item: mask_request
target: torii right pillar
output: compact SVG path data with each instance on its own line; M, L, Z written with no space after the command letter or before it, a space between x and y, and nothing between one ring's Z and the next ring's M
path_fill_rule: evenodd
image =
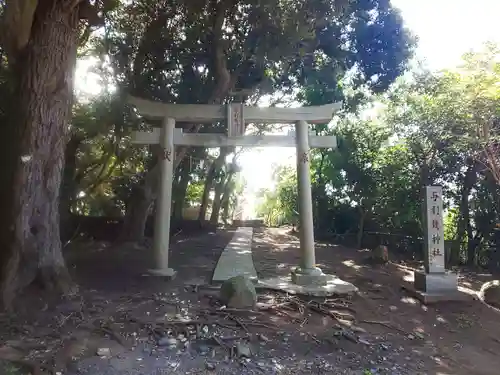
M321 270L315 266L314 228L313 223L312 198L309 155L310 151L308 136L308 124L304 121L298 121L296 125L296 141L297 173L299 212L299 232L300 240L301 262L300 266L296 268L292 274L292 280L298 284L302 284L301 280L310 278L321 277L323 274Z
M300 265L292 271L291 276L292 283L300 288L298 292L315 295L348 294L357 291L356 287L350 283L344 281L333 275L325 274L320 268L316 266L314 232L310 170L310 153L308 123L304 121L297 121L296 126L297 179L298 183L299 215L299 227L301 261Z

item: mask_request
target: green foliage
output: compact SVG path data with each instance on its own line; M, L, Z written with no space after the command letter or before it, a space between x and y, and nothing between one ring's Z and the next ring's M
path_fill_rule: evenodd
M4 361L0 361L0 373L6 375L23 375L27 373L28 372L26 372L15 365Z
M296 225L298 221L297 183L295 169L287 167L277 167L274 172L274 179L279 183L275 191L263 190L259 193L259 203L257 209L257 216L263 218L267 225L274 226L288 224Z
M198 203L202 200L201 199L203 192L204 185L202 181L198 181L194 182L191 182L188 186L186 193L185 200L189 205L193 205Z
M448 241L452 241L458 238L458 224L460 212L456 207L449 209L444 217L444 239Z
M313 151L311 160L316 229L320 235L344 235L348 233L358 233L358 243L363 245L363 232L383 232L388 237L396 235L410 236L416 240L423 237L421 187L437 183L444 186L447 213L445 224L445 239L460 245L453 247L452 261L482 262L484 250L493 242L493 229L500 220L500 162L498 151L500 124L500 48L488 43L482 52L466 54L462 65L450 71L438 72L415 71L410 75L396 80L385 94L373 95L368 103L358 105L357 112L344 112L333 124L316 126L316 131L325 134L335 134L338 138L338 149L334 151ZM262 212L272 212L276 218L296 208L294 199L284 199L283 191L290 192L290 178L280 177L275 190L265 192ZM329 86L315 83L308 86L300 93L306 104L320 104L328 93L324 87L335 87L337 82L333 77Z

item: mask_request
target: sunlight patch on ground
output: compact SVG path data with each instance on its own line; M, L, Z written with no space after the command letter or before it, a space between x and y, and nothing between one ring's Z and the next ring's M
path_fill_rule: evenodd
M316 243L315 246L315 248L328 248L337 247L341 246L339 244L327 243Z
M414 305L416 305L418 302L419 301L414 298L410 297L403 297L399 300L403 303Z
M436 318L436 320L440 323L448 323L448 322L443 316L439 316L439 314Z
M362 267L358 265L352 260L347 260L342 262L345 266L353 268L357 270L361 269Z
M411 272L407 273L403 278L403 280L406 282L413 282L414 280L414 274Z

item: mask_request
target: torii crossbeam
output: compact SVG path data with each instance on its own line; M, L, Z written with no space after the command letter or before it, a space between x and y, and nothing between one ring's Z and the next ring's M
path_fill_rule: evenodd
M297 154L301 263L292 274L293 281L298 284L307 284L322 285L327 283L328 277L316 266L315 257L309 151L311 147L318 148L336 148L336 138L332 136L318 136L308 133L308 123L329 123L335 112L341 108L341 103L312 107L290 108L262 108L245 106L240 103L232 103L228 105L190 105L168 104L149 101L130 96L129 103L135 106L142 116L152 119L162 119L162 127L151 132L134 132L132 142L136 144L159 144L163 150L159 160L161 177L157 204L154 237L154 251L156 263L152 273L161 276L174 277L175 271L169 267L168 260L172 191L174 147L178 145L212 147L239 146L248 147L296 147ZM228 135L183 133L181 129L175 129L176 121L196 123L208 123L225 120L228 124ZM245 123L264 123L295 124L295 134L284 135L244 135Z

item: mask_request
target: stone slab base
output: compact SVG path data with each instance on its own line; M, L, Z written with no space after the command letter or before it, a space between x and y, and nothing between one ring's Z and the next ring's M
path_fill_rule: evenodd
M412 296L419 300L425 304L431 304L440 302L463 301L471 301L478 298L477 297L464 291L463 289L459 287L455 290L444 291L438 292L426 292L419 290L415 288L414 284L407 282L403 282L402 287Z
M409 294L416 298L425 304L430 304L439 302L460 301L469 301L474 299L474 296L468 293L462 288L458 287L458 275L454 273L448 272L437 274L431 274L420 271L414 271L414 282L412 283L407 281L403 282L402 287L409 292Z
M449 292L457 291L458 285L458 275L455 273L448 272L436 274L427 273L420 271L414 271L414 285L415 289L426 293L437 294L445 294Z
M269 289L283 291L292 294L315 296L319 297L339 295L350 295L356 293L358 290L353 284L346 282L332 275L327 275L329 279L326 285L299 285L293 282L291 277L279 277L261 280L260 279L255 288L260 289Z
M173 279L176 277L177 271L171 268L166 268L168 269L152 269L148 270L148 276L161 277L163 277L169 279Z

